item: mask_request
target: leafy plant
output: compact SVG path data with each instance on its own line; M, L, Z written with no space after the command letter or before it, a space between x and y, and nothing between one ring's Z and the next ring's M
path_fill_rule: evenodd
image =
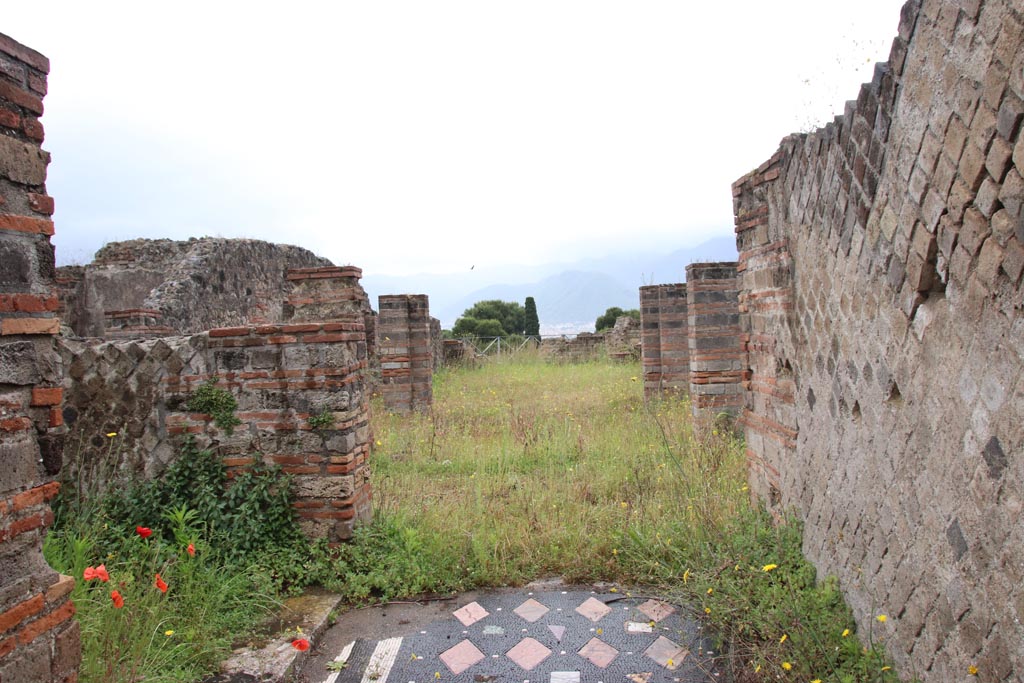
M228 391L216 386L219 379L215 377L204 383L194 392L189 396L186 406L189 411L210 415L217 426L225 431L228 436L232 435L235 427L241 424L241 420L234 414L238 406L236 398Z
M307 418L307 422L311 429L318 430L323 430L330 429L335 423L336 419L334 413L326 409L317 414L311 415Z

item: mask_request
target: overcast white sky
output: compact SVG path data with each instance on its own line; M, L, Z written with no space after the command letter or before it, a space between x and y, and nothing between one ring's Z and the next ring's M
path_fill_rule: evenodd
M4 4L0 31L50 57L52 66L44 119L52 159L47 190L55 197L58 262L87 262L104 242L135 237L247 236L302 245L340 264L352 263L374 273L449 272L484 264L565 261L661 244L667 251L732 231L730 183L770 156L785 135L831 119L887 55L903 3L896 0L796 0L727 2L560 0L444 0L254 3L183 0L174 3L35 0Z

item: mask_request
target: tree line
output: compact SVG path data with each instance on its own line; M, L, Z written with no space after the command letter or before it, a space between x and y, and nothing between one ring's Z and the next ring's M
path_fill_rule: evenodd
M456 337L503 337L516 335L539 336L540 332L538 313L534 297L526 297L524 304L499 300L487 300L478 302L466 310L452 328L452 334ZM639 320L640 314L638 309L623 310L619 307L611 307L595 320L595 330L599 332L612 328L619 316L628 316Z

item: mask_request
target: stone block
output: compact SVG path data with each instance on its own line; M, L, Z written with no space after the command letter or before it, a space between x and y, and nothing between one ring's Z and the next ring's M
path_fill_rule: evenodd
M997 183L1001 183L1007 170L1010 168L1010 162L1013 150L1010 144L1005 140L997 136L992 142L988 153L986 157L986 169L989 174Z
M40 149L38 145L24 142L8 136L0 136L0 176L18 184L36 187L45 184L47 166L49 162L49 154Z
M306 475L294 476L293 483L293 491L298 498L315 499L348 500L355 494L355 481L352 475L342 476Z

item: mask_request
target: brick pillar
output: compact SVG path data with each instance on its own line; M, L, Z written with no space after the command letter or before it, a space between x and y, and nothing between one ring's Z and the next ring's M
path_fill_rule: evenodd
M640 291L641 305L642 354L645 399L660 396L664 391L685 392L689 387L689 344L687 332L687 284L668 284L642 287Z
M287 280L293 284L293 292L285 301L283 314L284 320L290 322L321 322L335 320L351 320L358 316L364 325L368 360L371 367L376 364L376 315L371 308L368 296L360 284L362 269L351 266L339 267L302 268L288 269Z
M392 411L402 413L429 408L432 402L432 359L428 297L424 295L381 295L379 299L378 339L380 354L382 391L386 408Z
M175 335L175 329L161 323L163 316L160 311L151 309L125 309L127 310L104 311L104 338L111 340L142 339L150 339Z
M72 618L75 606L67 599L75 580L59 575L46 564L42 554L42 538L53 517L49 504L60 486L53 480L61 468L64 433L62 414L62 366L52 338L59 330L59 300L55 288L52 215L54 202L46 193L45 182L49 155L39 147L44 133L37 117L42 115L49 63L45 57L0 33L0 195L0 630L0 681L27 683L74 680L80 659L79 626Z
M694 263L687 266L687 288L690 382L690 395L694 415L725 413L737 415L743 406L742 381L744 372L739 314L737 262L714 263Z

